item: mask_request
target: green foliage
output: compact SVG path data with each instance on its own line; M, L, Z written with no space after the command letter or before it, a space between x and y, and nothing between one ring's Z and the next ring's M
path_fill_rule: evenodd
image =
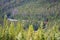
M60 29L59 31L60 22L58 21L56 21L56 20L60 18L60 14L59 16L60 12L60 3L59 2L57 3L58 2L50 3L49 4L49 0L48 1L48 3L46 0L44 1L45 0L40 0L34 1L32 2L32 0L31 1L30 3L29 1L26 5L26 3L22 6L17 7L18 11L19 14L15 16L17 18L21 20L22 19L26 19L24 20L29 19L30 22L32 20L32 18L34 22L39 19L41 18L42 18L42 21L45 16L50 20L54 20L54 21L48 22L46 31L44 28L43 30L43 22L41 21L40 25L37 31L34 31L33 26L33 22L32 24L30 23L32 25L29 25L29 27L26 31L23 26L24 26L24 24L18 21L15 25L15 22L10 22L8 21L6 15L4 18L4 25L2 25L4 26L0 25L0 40L60 40ZM0 8L0 14L4 15L5 14L1 13L1 6ZM1 22L3 18L0 18L0 20ZM41 16L42 14L43 16L44 17ZM17 3L18 3L18 2L17 1ZM41 20L39 20L39 21L40 21ZM56 23L55 24L55 22L56 22ZM58 22L58 23L57 24L57 22Z
M59 0L23 0L21 1L21 0L17 0L16 2L13 1L13 3L12 3L12 0L9 2L11 5L6 5L8 2L5 4L5 6L3 5L4 7L2 9L4 8L6 8L7 10L5 10L6 11L6 13L0 13L2 17L2 15L7 14L7 12L10 13L10 11L12 10L12 8L15 8L15 5L18 10L18 13L17 13L18 15L15 15L14 18L16 18L16 19L35 19L36 20L37 19L37 20L41 18L44 18L41 15L46 16L51 20L52 19L58 18L59 19L60 16L58 16L60 9L59 7L60 7L60 3L59 3L60 1ZM1 0L2 2L4 2L4 0ZM20 4L21 6L17 5ZM36 15L39 15L39 16L36 16ZM8 7L10 6L11 8ZM55 2L55 1L57 1ZM20 3L20 2L22 2ZM12 5L12 7L11 6ZM3 12L3 10L2 11ZM20 1L20 2L19 2ZM52 2L51 1L52 1ZM11 2L11 3L10 2ZM1 8L1 7L0 7ZM12 13L12 12L11 12ZM55 15L56 14L56 15ZM53 16L52 16L53 15Z
M4 26L3 27L0 25L0 40L60 40L60 31L58 29L59 28L59 25L55 22L55 24L51 28L49 27L50 25L48 25L49 28L47 28L47 30L46 30L42 28L43 26L42 25L43 25L43 22L41 21L41 23L40 26L37 31L34 31L34 29L33 29L33 25L29 25L29 29L28 30L26 30L23 28L23 24L21 22L17 22L15 26L14 22L12 22L8 25L9 22L6 20L6 18L4 20L5 23L4 23ZM49 29L50 28L50 29Z

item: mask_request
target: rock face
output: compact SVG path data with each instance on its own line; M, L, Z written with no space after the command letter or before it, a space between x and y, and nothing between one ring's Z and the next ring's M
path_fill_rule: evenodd
M16 26L18 22L18 20L9 18L6 20L8 21L8 25L12 24L10 23L13 22L15 27L16 27Z
M11 22L17 22L19 20L13 19L8 18L7 20Z

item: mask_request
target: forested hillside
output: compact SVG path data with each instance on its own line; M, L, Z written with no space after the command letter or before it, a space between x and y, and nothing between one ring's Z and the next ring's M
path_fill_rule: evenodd
M60 5L60 0L1 0L0 3L0 11L1 17L5 15L6 14L11 13L9 14L13 14L13 10L16 9L18 10L17 15L14 16L14 18L19 19L25 19L25 20L29 19L33 19L36 20L34 19L40 20L42 17L43 19L47 17L47 18L52 19L58 18L59 20L60 12L60 7L59 9Z

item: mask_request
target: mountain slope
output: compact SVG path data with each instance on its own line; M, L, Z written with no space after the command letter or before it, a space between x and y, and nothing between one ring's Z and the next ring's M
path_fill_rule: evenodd
M46 17L47 15L47 17L51 15L52 16L53 15L54 17L57 13L58 16L60 10L59 6L60 8L60 5L59 0L12 0L6 1L8 0L5 1L3 0L2 10L3 11L1 12L6 14L7 13L11 13L13 11L11 10L17 8L18 10L18 15L15 15L15 18L19 18L17 19L22 18L26 19L33 18L38 19L36 18L40 19L40 17L43 18L41 17ZM2 16L3 15L5 14L2 14Z
M59 6L60 8L60 3L58 2L56 2L50 3L46 1L40 1L42 0L38 1L40 0L37 1L28 3L29 4L25 4L22 6L17 7L18 11L19 9L18 14L19 14L17 18L20 18L21 17L26 19L30 18L34 19L32 18L39 19L43 17L43 18L46 17L50 17L48 16L55 17L60 16L59 13L60 15L59 10L60 10ZM25 17L26 17L27 18L25 18Z

